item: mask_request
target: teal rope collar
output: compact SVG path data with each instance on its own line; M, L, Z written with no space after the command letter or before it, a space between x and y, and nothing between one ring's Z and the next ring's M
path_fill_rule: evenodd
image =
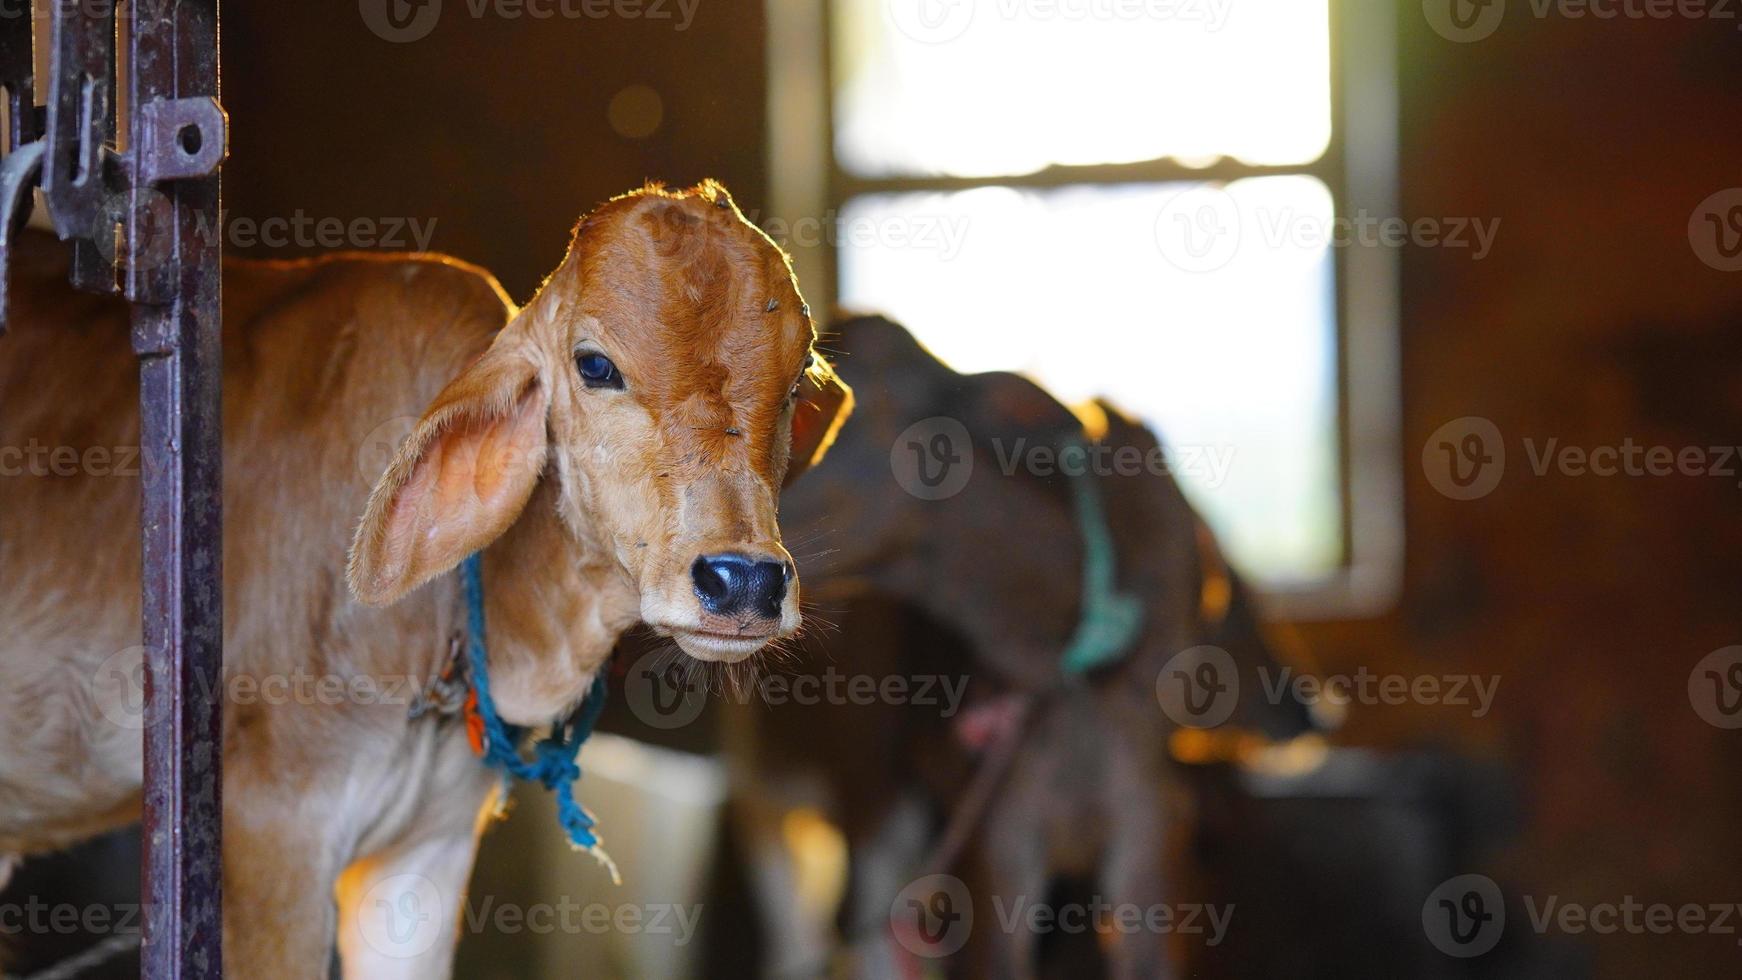
M615 883L621 880L615 865L605 852L595 831L596 819L575 801L574 784L582 775L576 759L583 743L591 735L607 698L606 668L602 665L581 705L567 718L553 723L550 733L535 744L533 758L523 758L518 747L526 731L505 722L497 712L490 691L487 660L483 579L480 554L473 554L460 567L467 614L466 651L471 684L476 697L476 708L484 729L483 762L502 773L504 784L502 801L505 805L510 779L538 782L555 793L559 820L573 847L592 853L610 873Z
M1142 626L1144 609L1139 597L1116 589L1117 552L1102 504L1096 476L1085 466L1070 475L1074 511L1084 551L1081 613L1076 629L1061 657L1061 666L1067 677L1078 677L1121 659L1135 643ZM1087 458L1087 445L1073 438L1064 448L1079 447Z

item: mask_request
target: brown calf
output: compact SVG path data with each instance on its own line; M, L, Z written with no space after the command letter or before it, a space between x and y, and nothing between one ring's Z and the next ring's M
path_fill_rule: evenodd
M336 931L347 977L446 977L459 907L495 777L473 757L461 722L437 711L410 717L409 701L450 666L467 617L452 567L482 551L492 688L498 709L513 724L546 724L579 702L621 631L644 620L700 660L736 661L799 627L798 584L775 521L778 489L822 452L851 398L812 349L813 327L782 252L746 222L720 186L710 183L677 194L651 189L615 198L581 221L565 259L526 307L515 311L487 273L447 258L338 256L311 262L230 265L225 274L225 966L232 977L324 977ZM57 242L27 235L15 261L13 330L0 347L0 731L0 856L40 853L137 818L140 799L139 578L136 384L123 303L71 291ZM404 900L403 881L420 883L418 920L436 922L425 942L384 942L371 931L371 904ZM367 444L407 434L384 475L359 459Z
M828 329L828 345L859 394L859 410L822 467L782 499L783 524L794 540L822 554L806 567L813 601L828 613L845 609L841 632L792 668L850 664L845 673L903 680L909 701L753 708L730 716L754 729L736 772L740 815L757 858L773 860L784 806L820 806L848 837L853 878L845 930L878 976L891 969L886 937L892 903L904 885L929 872L951 872L968 882L976 923L951 975L1021 978L1036 976L1039 935L1025 928L1001 929L995 911L1044 904L1060 881L1087 881L1106 902L1143 909L1175 900L1163 861L1184 801L1168 752L1173 723L1158 698L1158 681L1173 656L1203 643L1225 648L1239 672L1242 693L1226 724L1281 740L1312 730L1315 721L1293 698L1266 701L1258 669L1276 662L1237 579L1229 572L1177 484L1165 472L1093 476L1117 557L1116 587L1143 603L1142 630L1121 659L1075 679L1065 676L1060 660L1082 615L1084 544L1068 475L1001 470L1002 460L1038 447L1054 455L1069 442L1092 442L1149 460L1160 446L1154 434L1105 407L1098 433L1035 384L1012 374L962 375L932 357L904 329L870 316ZM1021 725L1015 757L953 867L921 867L923 853L970 804L968 790L993 741ZM899 485L891 464L905 457L917 423L923 450L940 430L940 417L962 425L950 451L973 470L959 492L931 501ZM1170 976L1163 935L1124 932L1103 937L1110 978ZM783 967L813 967L826 942L789 932L767 945L776 953L801 952ZM790 930L795 915L768 915L772 928ZM940 695L953 683L965 694L957 704ZM1034 705L1025 718L1011 708L1018 698Z

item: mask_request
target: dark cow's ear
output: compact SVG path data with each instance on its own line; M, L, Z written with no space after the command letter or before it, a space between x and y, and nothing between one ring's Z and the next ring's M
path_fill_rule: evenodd
M1075 414L1037 384L1021 375L1005 372L989 372L967 376L957 400L962 421L976 438L1026 438L1030 442L1055 441L1082 434L1082 424Z
M854 402L853 392L822 356L816 356L801 377L792 415L790 433L790 449L783 487L789 486L803 473L822 459L852 410Z

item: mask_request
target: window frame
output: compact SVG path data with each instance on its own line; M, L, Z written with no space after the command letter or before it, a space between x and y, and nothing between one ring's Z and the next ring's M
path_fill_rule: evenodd
M847 171L835 157L831 52L833 0L765 0L768 29L769 202L771 215L834 219L849 201L862 195L962 191L991 185L1031 190L1172 182L1223 183L1251 177L1298 175L1314 176L1330 190L1337 218L1397 215L1397 107L1395 13L1388 4L1330 0L1331 142L1319 159L1306 164L1254 165L1227 159L1194 168L1169 158L1119 164L1054 166L1029 174L984 177L928 176L867 177ZM1349 244L1333 248L1338 448L1343 559L1335 571L1306 583L1265 589L1268 612L1289 619L1345 619L1380 615L1393 606L1401 586L1403 537L1399 364L1398 249L1378 245ZM840 252L827 235L815 240L785 242L808 299L817 310L834 308Z

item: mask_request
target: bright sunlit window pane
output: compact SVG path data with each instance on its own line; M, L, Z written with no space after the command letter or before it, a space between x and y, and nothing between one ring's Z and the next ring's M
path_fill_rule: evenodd
M849 201L840 255L841 299L849 307L884 311L916 332L929 348L960 371L1021 370L1070 403L1102 394L1155 427L1172 451L1178 478L1242 569L1275 585L1316 581L1339 566L1342 552L1338 465L1333 267L1325 242L1334 215L1331 194L1317 179L1291 176L1238 181L1222 189L1201 185L1123 185L1030 192L994 187L958 192L866 196Z
M835 0L835 121L838 159L848 170L868 176L935 174L978 176L1030 173L1054 164L1124 163L1165 157L1208 162L1222 155L1254 164L1290 165L1313 162L1325 152L1331 133L1328 0Z

